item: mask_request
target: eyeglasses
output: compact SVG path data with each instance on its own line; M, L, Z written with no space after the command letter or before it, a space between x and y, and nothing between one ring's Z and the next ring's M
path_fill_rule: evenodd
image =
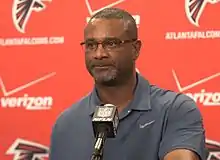
M92 52L97 50L99 44L101 44L103 48L103 49L107 50L111 50L115 49L120 48L122 44L133 42L137 40L138 39L125 40L121 40L117 38L113 38L109 39L106 39L101 42L96 41L98 40L93 39L89 39L84 42L81 42L80 44L83 48L84 50L88 52Z

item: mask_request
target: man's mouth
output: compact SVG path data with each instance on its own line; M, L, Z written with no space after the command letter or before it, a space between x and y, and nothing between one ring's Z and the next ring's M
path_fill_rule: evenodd
M99 69L108 69L112 67L112 65L96 65L92 68Z
M109 65L96 65L98 66L94 66L94 68L108 68L112 66Z

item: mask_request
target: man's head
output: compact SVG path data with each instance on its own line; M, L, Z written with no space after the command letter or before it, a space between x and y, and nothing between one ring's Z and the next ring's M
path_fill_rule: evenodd
M99 12L92 16L85 29L84 33L84 37L85 41L82 44L85 50L85 60L87 69L94 79L96 83L112 86L113 85L117 85L126 81L126 79L133 75L135 71L135 62L139 55L139 52L141 47L141 43L138 39L137 27L134 18L127 12L123 10L116 8L108 8Z

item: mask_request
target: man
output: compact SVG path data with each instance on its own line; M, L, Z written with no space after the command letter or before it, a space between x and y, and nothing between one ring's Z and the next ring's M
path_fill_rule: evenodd
M107 139L105 143L104 154L103 160L205 160L205 134L201 115L194 101L188 97L182 94L159 88L150 84L146 79L136 72L135 62L139 56L141 46L141 42L138 38L137 28L134 20L130 14L123 10L115 8L109 8L96 13L90 20L84 31L84 42L81 43L85 52L85 59L87 70L93 78L95 83L94 90L60 115L52 131L51 142L50 160L89 160L93 152L94 138L92 124L91 120L95 107L101 104L112 104L118 107L120 121L118 131L116 138Z

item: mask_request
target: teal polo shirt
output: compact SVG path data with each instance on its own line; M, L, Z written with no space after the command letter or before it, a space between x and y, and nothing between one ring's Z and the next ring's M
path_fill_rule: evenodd
M203 126L203 122L201 114L194 101L186 95L168 90L162 89L154 85L150 85L148 81L138 73L137 75L137 84L134 95L134 99L130 103L119 115L120 119L118 130L116 137L117 138L107 139L105 143L103 160L162 160L166 154L175 149L181 148L188 149L196 153L200 158L202 160L206 160L205 134ZM96 106L101 105L95 89L91 93L84 97L61 114L58 118L53 128L51 138L49 160L90 160L93 151L95 139L92 126L92 116Z

